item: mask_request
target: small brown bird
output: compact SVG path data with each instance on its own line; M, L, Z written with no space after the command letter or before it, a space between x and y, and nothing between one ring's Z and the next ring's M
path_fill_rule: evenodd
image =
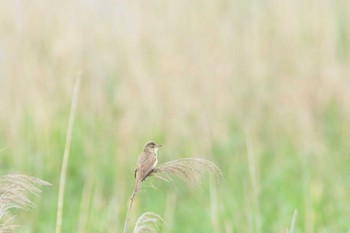
M138 161L137 167L135 171L136 184L135 187L134 191L135 193L139 191L141 184L142 181L150 174L157 164L158 160L157 159L157 152L158 148L162 145L157 145L152 141L148 141L144 146L143 151L140 155Z

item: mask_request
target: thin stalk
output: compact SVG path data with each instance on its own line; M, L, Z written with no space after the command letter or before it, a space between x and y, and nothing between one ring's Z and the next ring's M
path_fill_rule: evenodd
M72 99L70 112L68 126L66 135L66 139L64 152L61 170L60 175L59 191L58 200L57 214L56 225L56 233L61 233L62 221L63 205L64 201L64 197L65 183L68 164L69 158L69 154L71 145L72 137L72 133L74 122L75 114L77 106L78 98L80 83L80 77L78 77L75 83L74 91Z
M135 193L136 195L135 191L136 190L134 190L131 196L128 209L125 221L124 228L124 229L123 233L127 233L128 227L128 225L129 215L134 201Z

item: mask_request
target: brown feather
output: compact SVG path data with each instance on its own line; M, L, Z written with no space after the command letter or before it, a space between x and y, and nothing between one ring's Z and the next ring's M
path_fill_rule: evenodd
M157 154L152 151L144 151L140 156L138 161L138 165L136 170L135 171L136 184L135 187L135 192L138 192L141 186L141 183L148 175L154 168L157 161Z

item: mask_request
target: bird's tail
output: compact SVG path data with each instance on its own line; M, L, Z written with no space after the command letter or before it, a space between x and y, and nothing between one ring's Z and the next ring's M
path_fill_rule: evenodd
M136 180L135 178L136 182L134 190L135 193L139 191L140 189L142 180L139 174L139 173L136 172Z
M139 191L141 186L141 180L136 180L135 188L134 191L135 193Z

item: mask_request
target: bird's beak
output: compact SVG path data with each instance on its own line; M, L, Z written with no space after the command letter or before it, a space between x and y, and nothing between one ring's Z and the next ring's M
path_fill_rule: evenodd
M156 145L157 148L162 147L162 145Z

